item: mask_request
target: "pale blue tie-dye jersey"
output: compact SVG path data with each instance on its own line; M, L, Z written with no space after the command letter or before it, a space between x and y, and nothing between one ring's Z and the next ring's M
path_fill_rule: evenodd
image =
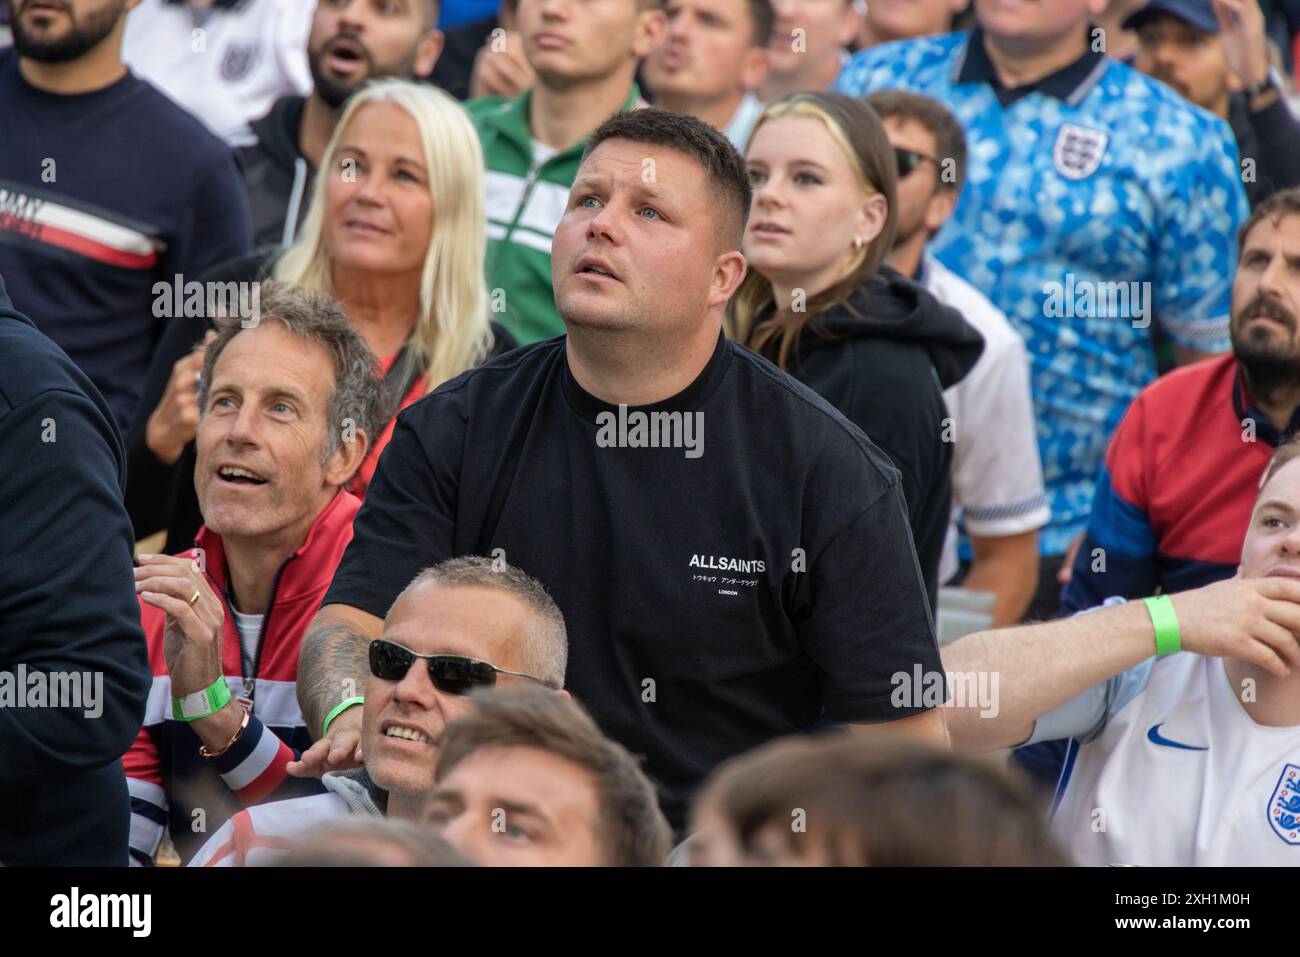
M1180 345L1206 351L1225 350L1238 225L1248 213L1232 132L1224 121L1187 103L1177 93L1111 58L1095 58L1095 67L1058 97L1036 90L1002 107L991 83L962 76L971 35L963 33L875 46L856 55L840 74L834 89L854 96L893 86L929 95L951 108L967 133L967 176L955 213L929 247L942 262L983 291L1008 317L1028 343L1043 473L1052 512L1051 524L1039 533L1042 553L1059 555L1086 523L1106 445L1128 404L1155 375L1152 318ZM973 56L986 63L982 47Z

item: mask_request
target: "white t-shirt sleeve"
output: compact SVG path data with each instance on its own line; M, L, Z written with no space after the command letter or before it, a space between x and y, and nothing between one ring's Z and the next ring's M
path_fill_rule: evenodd
M983 537L1000 537L1024 533L1045 526L1051 517L1044 490L1030 386L1028 356L1023 341L1006 319L977 289L932 259L927 259L925 285L937 298L959 311L985 338L985 351L966 378L943 393L953 420L956 443L953 464L953 503L963 516L967 534Z
M1032 734L1024 745L1045 741L1074 738L1085 744L1101 734L1110 718L1133 700L1147 687L1156 658L1153 657L1126 671L1094 686L1039 718Z
M288 88L300 96L308 96L313 87L307 53L307 47L316 4L310 0L280 0L278 7L279 20L276 31L276 57L281 64Z

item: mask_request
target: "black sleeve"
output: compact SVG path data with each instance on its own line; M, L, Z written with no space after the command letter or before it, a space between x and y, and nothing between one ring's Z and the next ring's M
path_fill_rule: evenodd
M484 361L493 359L518 347L518 342L512 334L499 324L492 322L490 326L493 337L493 344Z
M1260 182L1271 186L1270 193L1300 185L1300 123L1291 112L1284 95L1279 92L1276 102L1261 111L1249 113L1249 120L1257 138L1256 175Z
M394 599L422 569L453 556L465 422L447 394L436 392L399 413L391 440L382 453L362 507L354 522L354 535L337 570L323 604L339 603L353 606L381 618L385 616Z
M169 528L179 512L188 525L193 495L183 484L192 482L193 454L184 454L172 465L162 463L146 445L146 431L148 420L162 399L175 364L198 345L212 325L208 316L181 316L168 319L147 374L134 422L126 437L127 455L127 479L126 506L137 540ZM199 277L199 282L238 282L257 281L268 275L279 253L279 247L267 247L216 265Z
M180 478L180 464L186 456L169 465L159 460L147 446L146 431L148 420L162 399L175 364L201 342L210 325L206 316L178 317L168 320L146 378L137 413L127 436L127 479L126 506L136 540L166 528L171 517L176 484Z
M7 460L22 466L0 469L0 526L20 553L0 563L0 668L11 673L20 662L31 672L91 673L93 686L102 683L93 708L0 708L0 792L29 788L47 781L52 773L91 770L120 759L135 739L144 717L151 675L134 587L131 528L121 500L122 451L116 431L88 397L71 391L48 390L12 410L0 420L0 446Z
M897 701L895 675L904 674L910 684L917 665L924 674L943 673L932 617L912 542L901 490L892 482L869 506L848 524L816 556L809 556L811 603L800 625L801 642L821 673L823 706L840 721L869 723L893 720L926 711L931 706L910 698Z

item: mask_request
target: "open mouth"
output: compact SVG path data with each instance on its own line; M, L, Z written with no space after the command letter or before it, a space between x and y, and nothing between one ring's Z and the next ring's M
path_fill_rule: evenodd
M597 260L585 258L579 261L576 271L578 275L585 275L593 277L621 281L617 275L604 263Z
M217 474L220 480L231 484L254 485L263 485L267 483L267 479L249 470L240 467L230 466L225 466L218 469Z
M432 739L428 736L414 729L408 727L396 725L390 725L383 733L385 737L396 738L422 744L432 744Z
M760 235L785 235L790 233L790 230L770 223L758 223L752 229L752 233Z
M327 48L327 57L331 65L337 72L346 73L355 73L364 66L366 62L365 50L356 41L346 38L339 38L331 42Z

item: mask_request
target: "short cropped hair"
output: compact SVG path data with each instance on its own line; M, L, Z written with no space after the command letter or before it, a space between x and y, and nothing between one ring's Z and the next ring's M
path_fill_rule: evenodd
M714 128L692 116L655 108L645 108L617 113L598 126L588 139L582 158L584 163L601 143L613 139L672 148L692 158L704 168L709 194L715 197L714 234L721 247L727 250L739 249L749 214L752 194L745 162L728 139Z
M475 694L475 711L451 723L440 737L436 781L442 783L455 767L475 752L489 748L530 748L561 758L586 770L595 781L599 817L594 829L606 866L662 866L670 847L671 831L657 803L654 788L630 752L604 735L589 715L572 699L535 687L516 686Z
M819 845L830 863L843 866L994 866L1063 865L1069 863L1047 833L1044 811L1027 784L985 759L957 754L908 740L865 740L840 730L819 736L783 738L727 762L707 781L694 806L715 808L745 851L752 852L760 833L771 830L782 835L792 853ZM793 814L803 810L806 829L795 830Z
M435 830L405 819L357 817L350 816L323 824L311 830L282 858L275 862L275 866L294 867L367 867L390 866L385 855L400 854L406 859L402 866L423 867L471 867L476 865L462 854Z
M557 689L564 687L568 649L566 623L561 610L542 584L518 568L500 560L477 556L464 556L447 560L422 570L398 597L417 586L432 582L447 587L475 587L502 591L521 600L529 612L526 643L520 650L520 668Z
M1275 192L1258 204L1239 228L1237 238L1239 256L1245 248L1246 240L1253 229L1261 220L1268 218L1275 224L1287 215L1300 215L1300 186Z
M952 182L945 181L941 175L939 179L940 188L960 193L964 180L967 157L966 139L962 127L954 115L939 101L927 96L898 88L877 90L863 98L883 120L915 121L925 128L935 139L935 148L941 167L944 160L951 159L954 168Z
M389 401L379 376L379 363L339 303L332 296L289 283L268 280L261 283L258 292L258 316L242 317L220 313L215 318L217 336L207 347L199 387L199 408L205 414L214 371L220 356L235 337L249 329L268 322L277 323L298 340L323 346L332 360L334 379L326 411L326 440L320 461L325 462L333 455L349 421L355 430L364 432L372 447L389 415Z

